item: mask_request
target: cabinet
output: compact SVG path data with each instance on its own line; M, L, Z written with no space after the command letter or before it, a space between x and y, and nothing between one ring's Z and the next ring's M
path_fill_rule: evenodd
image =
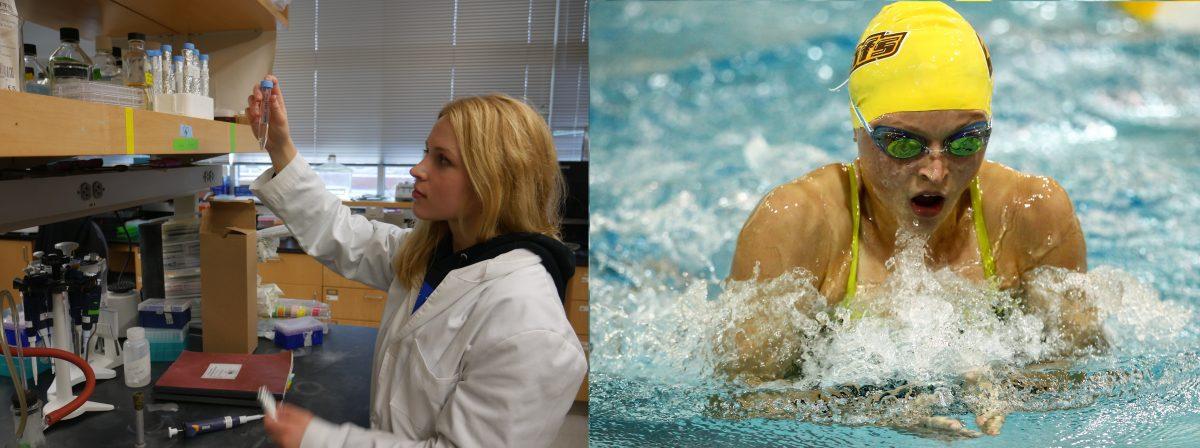
M12 288L14 278L23 276L23 270L30 262L33 249L33 241L0 240L0 288L12 294L15 301L20 302L20 293Z
M270 260L258 263L258 271L263 283L273 283L278 285L287 298L305 299L321 301L329 305L333 322L339 324L375 327L379 325L387 297L386 292L371 288L364 284L347 279L326 268L308 254L280 253L278 260Z

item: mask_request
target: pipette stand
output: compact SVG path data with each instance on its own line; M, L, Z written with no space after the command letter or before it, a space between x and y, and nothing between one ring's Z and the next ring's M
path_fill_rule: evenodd
M119 348L119 341L114 332L117 324L114 320L116 313L101 307L100 318L94 330L96 341L87 348L89 364L95 369L107 370L116 368L123 364L123 358L118 354Z
M75 399L71 391L73 372L79 370L71 368L71 364L65 360L55 358L54 363L56 372L52 388L47 391L48 402L43 409L47 414L63 407ZM64 293L55 292L52 297L52 309L54 318L53 327L55 336L52 340L54 347L74 354L71 340L70 319L67 312L66 297ZM74 418L86 412L108 411L114 409L113 405L87 401L80 407L63 418L63 420ZM116 373L109 369L103 369L108 371L111 379ZM83 380L82 371L79 379ZM96 377L101 378L98 371Z

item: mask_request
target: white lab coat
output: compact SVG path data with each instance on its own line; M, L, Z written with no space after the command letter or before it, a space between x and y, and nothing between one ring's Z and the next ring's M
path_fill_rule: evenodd
M354 215L329 192L307 162L297 155L279 174L270 169L251 184L251 190L282 219L308 254L343 276L389 292L375 346L371 380L370 429L314 418L304 434L301 447L546 447L554 440L587 370L582 348L566 318L553 280L534 253L520 249L450 272L415 315L411 312L417 293L397 283L392 260L409 230Z

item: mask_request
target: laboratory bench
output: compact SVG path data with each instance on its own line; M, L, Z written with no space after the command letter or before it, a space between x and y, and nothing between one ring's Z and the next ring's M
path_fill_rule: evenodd
M125 386L122 368L116 367L117 377L98 381L91 401L114 405L115 409L104 412L89 412L51 426L45 433L48 446L64 447L133 446L135 438L132 392L142 391L146 397L145 422L147 447L191 446L259 447L271 445L261 422L252 422L227 430L199 435L192 439L184 439L182 434L169 439L167 427L181 428L184 423L226 416L262 414L261 408L186 402L155 402L152 385L170 366L170 362L154 362L150 385L136 389ZM294 381L283 401L306 408L318 416L334 423L350 422L363 427L369 426L369 400L373 351L377 329L350 326L334 325L322 345L295 352L293 363ZM0 434L7 438L13 433L14 423L11 414L0 419ZM272 341L260 338L256 353L275 353L281 351ZM43 397L53 378L48 369L40 375L37 389ZM14 394L11 379L3 377L0 382L0 396L6 400ZM74 388L76 392L82 389L81 385Z
M346 278L327 268L305 253L294 238L282 238L279 247L279 259L258 262L257 270L263 283L275 283L283 292L284 297L319 301L329 305L332 323L339 325L375 328L379 326L387 298L386 292ZM568 319L586 352L590 354L587 251L576 251L576 274L568 281L565 307ZM0 236L0 280L16 278L28 263L36 235L8 233ZM123 242L110 242L110 270L130 272L136 280L140 291L141 271L137 245ZM587 382L576 397L581 401L587 401ZM9 289L16 297L20 297L9 282L0 282L0 288Z

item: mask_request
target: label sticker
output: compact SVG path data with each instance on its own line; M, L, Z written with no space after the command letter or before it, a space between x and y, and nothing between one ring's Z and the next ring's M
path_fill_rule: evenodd
M199 140L196 138L177 138L173 140L172 145L173 149L177 151L194 151L199 150Z
M193 129L190 125L182 124L180 126L180 137L186 138L190 138L194 137Z
M241 364L232 364L210 363L202 376L202 379L221 379L232 380L236 378L242 366Z

